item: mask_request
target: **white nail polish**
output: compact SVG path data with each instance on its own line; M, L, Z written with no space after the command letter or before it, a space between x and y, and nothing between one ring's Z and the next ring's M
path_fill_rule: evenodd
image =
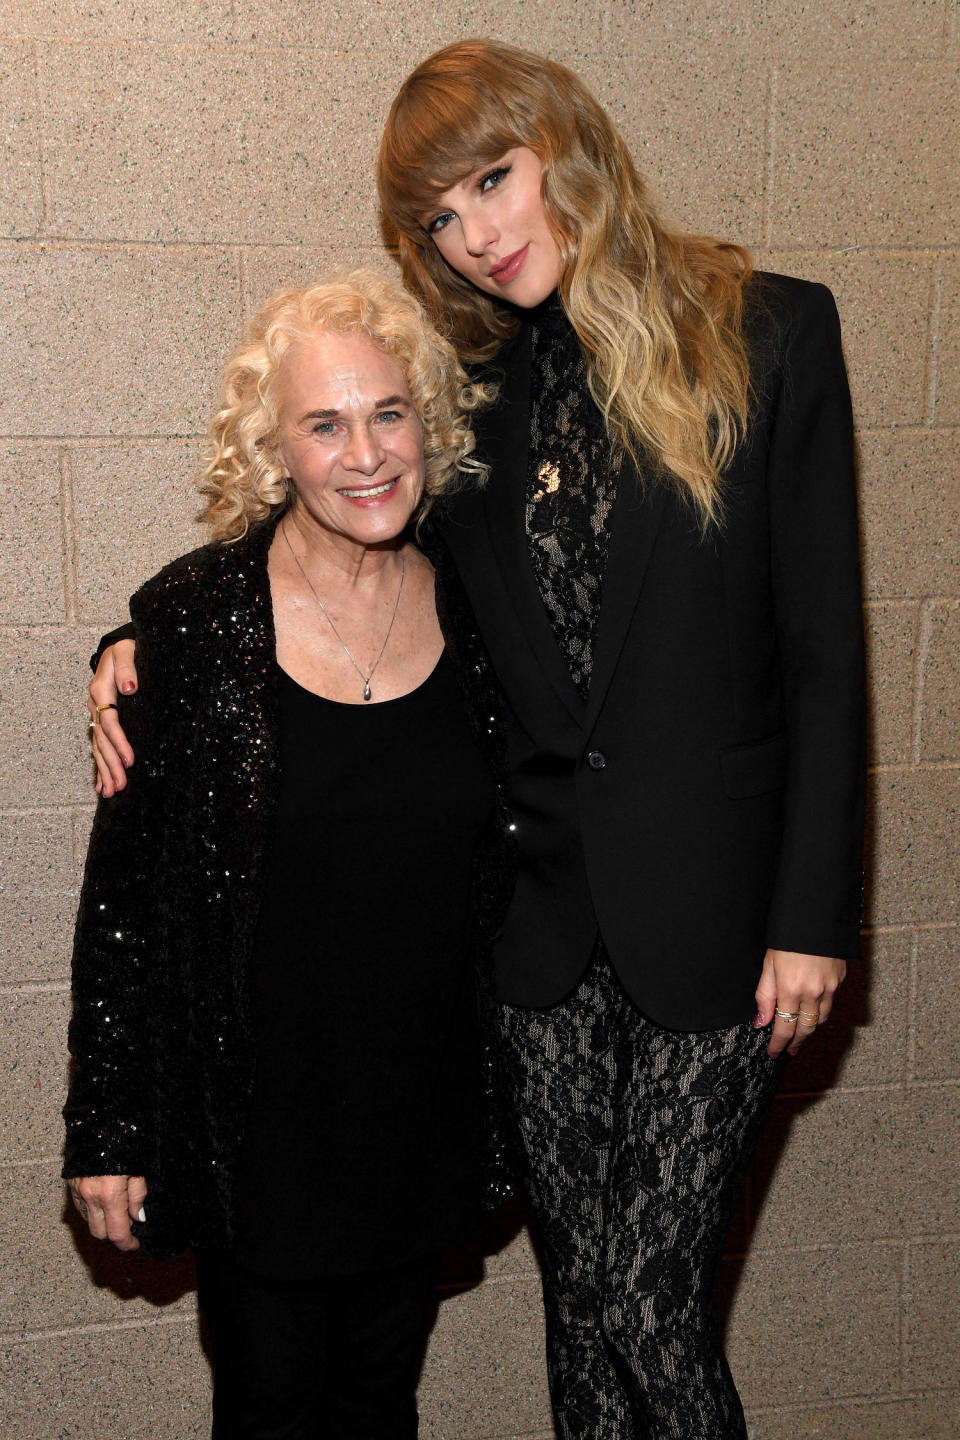
M140 1222L146 1222L146 1216L144 1207L141 1206L138 1213L138 1217L137 1217Z

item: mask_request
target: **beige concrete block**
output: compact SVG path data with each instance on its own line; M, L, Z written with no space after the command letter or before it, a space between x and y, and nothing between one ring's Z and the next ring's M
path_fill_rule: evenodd
M354 246L333 247L291 246L262 247L250 246L245 252L248 299L254 313L268 298L282 289L309 286L333 275L362 265L399 281L399 269L384 249Z
M66 1096L68 1060L66 1032L70 1009L70 993L66 989L5 993L0 1001L0 1161L24 1161L58 1156L62 1150L63 1130L61 1111Z
M960 1079L960 1058L951 1026L944 1023L944 1017L954 1014L960 1005L960 932L956 929L921 931L917 938L917 983L913 1023L913 1078L924 1081Z
M957 1232L960 1213L960 1089L953 1085L927 1085L908 1089L904 1104L903 1196L901 1201L904 1225L908 1235L929 1236Z
M939 424L960 424L960 255L945 256L942 263L936 361L935 421Z
M960 189L957 162L960 145L960 72L953 62L901 60L895 63L854 64L814 68L807 64L781 68L777 84L772 230L775 245L944 245L954 242L960 222Z
M200 1348L194 1320L54 1335L0 1350L0 1408L6 1412L10 1434L21 1440L49 1440L53 1436L83 1436L92 1440L189 1440L209 1436L209 1370Z
M901 1401L878 1402L848 1401L840 1405L803 1409L793 1408L747 1416L751 1436L756 1440L956 1440L960 1414L953 1396L939 1395Z
M763 1200L755 1225L752 1247L777 1252L784 1246L895 1238L901 1233L897 1188L890 1180L897 1175L902 1133L902 1105L899 1091L834 1093L815 1101L783 1098L775 1102L768 1117L754 1171Z
M57 40L149 40L163 42L217 42L228 35L231 7L228 0L165 0L152 0L148 6L135 0L4 0L5 29L12 33Z
M78 619L112 628L128 619L127 600L136 587L174 557L206 542L206 530L194 520L200 502L195 483L201 467L201 444L194 441L139 446L93 447L76 450L72 459Z
M745 53L755 58L760 52L759 37L766 0L723 0L705 7L692 0L676 0L668 6L654 0L608 0L604 41L595 63L609 62L610 57L630 54L633 63L630 77L638 91L645 87L653 73L676 64L701 62L708 56L711 64L742 57Z
M925 761L950 760L960 759L960 674L957 667L960 654L960 600L933 603L925 609L929 635L923 666L923 697L921 727L921 758Z
M38 123L39 115L34 50L29 44L0 44L0 233L5 237L37 235L43 224L43 204Z
M69 1201L65 1183L60 1178L60 1161L4 1171L0 1203L0 1245L6 1261L0 1277L0 1333L23 1334L48 1329L131 1320L178 1308L193 1312L195 1283L192 1261L185 1258L159 1263L134 1254L123 1254L110 1244L94 1240Z
M74 862L72 817L69 812L26 816L0 815L0 984L64 980L69 977L73 926L77 906L78 886Z
M8 743L0 753L0 805L30 807L91 799L92 769L86 726L85 696L89 681L88 658L96 638L92 631L36 629L0 632L0 672L5 676L5 713L10 717L34 716L29 727L10 727Z
M893 6L885 0L843 0L839 3L798 5L792 0L755 0L751 8L760 11L753 42L775 58L793 56L816 63L848 60L857 66L887 60L892 56L935 58L943 52L944 16L940 0L898 0Z
M865 607L865 628L870 686L870 753L873 764L903 763L912 758L914 661L919 621L919 607L916 602L876 602Z
M960 430L933 430L901 432L881 431L860 435L860 486L866 593L870 596L899 596L950 595L960 584L960 449Z
M728 1357L745 1406L750 1409L769 1402L773 1385L781 1403L823 1401L851 1395L892 1395L898 1388L900 1284L901 1253L899 1247L869 1244L814 1251L752 1251L740 1276L727 1333ZM736 1277L738 1267L727 1262L724 1283Z
M862 958L848 963L847 976L836 995L829 1020L786 1066L780 1093L815 1093L836 1086L876 1085L900 1082L905 1077L911 940L909 933L896 932L864 937Z
M748 245L760 242L765 168L766 82L762 70L738 59L651 65L643 50L643 36L625 37L616 66L610 64L608 54L597 55L584 69L584 76L624 135L636 162L667 216L687 229L716 234Z
M797 5L791 0L727 0L705 7L692 0L677 0L666 6L654 0L610 0L606 53L618 55L625 39L642 46L646 65L653 67L684 58L748 53L755 58L766 56L774 61L797 57L851 58L858 62L888 59L890 55L935 57L943 51L944 14L940 0L899 0L895 7L883 2Z
M41 82L50 99L45 158L56 234L66 237L164 241L372 243L377 237L373 169L376 145L389 94L375 68L368 84L356 85L355 64L331 52L230 48L119 47L110 49L49 46L41 51ZM397 59L391 55L389 72L392 79Z
M239 337L242 310L236 257L211 249L163 250L32 248L0 251L0 301L10 327L21 339L0 373L0 432L9 435L192 435L204 433L224 356Z
M955 869L955 848L960 806L960 773L957 769L932 769L909 772L882 772L873 776L871 818L868 837L867 890L865 901L867 924L877 925L953 921L957 914L957 893Z
M926 367L928 346L927 325L934 262L931 257L913 254L871 254L825 251L816 253L763 252L756 258L764 267L824 283L834 291L843 328L844 347L856 421L861 426L920 425L927 421Z
M453 1435L462 1440L498 1434L520 1434L549 1426L550 1415L545 1376L542 1308L539 1279L532 1275L492 1281L443 1302L432 1336L420 1388L421 1434L425 1440L442 1440Z
M75 871L78 881L82 878L83 870L90 833L96 811L95 803L86 808L73 811L73 852ZM91 799L95 799L91 789Z
M575 67L578 57L597 49L602 4L595 0L567 0L560 6L548 0L524 0L524 4L505 6L487 0L475 5L456 0L435 0L429 7L414 0L402 0L391 9L389 21L391 58L401 61L396 83L421 60L440 47L465 37L486 36L534 50ZM242 43L326 48L334 36L345 74L353 74L358 56L368 74L373 56L383 53L384 18L377 8L336 0L326 8L321 26L311 8L293 0L248 0L236 10L235 35ZM387 92L387 101L391 100L395 86Z
M66 617L62 546L59 460L56 452L47 447L9 444L0 447L0 624L37 624L62 622Z
M909 1278L906 1295L905 1316L905 1384L912 1389L960 1386L960 1242L934 1241L927 1244L913 1244L909 1250ZM960 1419L960 1408L953 1413Z

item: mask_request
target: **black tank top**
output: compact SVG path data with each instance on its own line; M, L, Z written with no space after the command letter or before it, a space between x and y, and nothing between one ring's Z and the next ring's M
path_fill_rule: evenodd
M408 695L383 703L347 705L317 697L280 672L281 782L273 849L251 971L256 1063L254 1092L238 1173L238 1260L263 1273L284 1277L360 1272L402 1262L463 1238L477 1219L479 1183L479 1047L470 935L471 869L477 838L493 813L493 784L469 733L451 661L445 651L429 679Z

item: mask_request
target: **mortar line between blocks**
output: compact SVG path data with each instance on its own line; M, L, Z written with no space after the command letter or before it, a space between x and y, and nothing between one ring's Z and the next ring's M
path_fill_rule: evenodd
M915 1077L916 1067L916 1015L919 979L919 933L915 930L911 942L910 951L908 989L907 1044L906 1051L906 1084L912 1083Z
M34 1331L19 1335L9 1334L0 1336L0 1343L13 1347L51 1339L66 1338L82 1334L99 1334L191 1324L196 1325L196 1315L192 1308L169 1315L135 1320L73 1326L64 1328Z
M935 421L938 377L939 341L943 270L942 258L938 258L933 273L926 365L927 405L927 424L932 427Z
M44 92L40 80L40 40L34 39L31 44L34 78L37 100L38 129L37 138L37 160L39 172L41 201L41 235L46 236L51 226L53 210L52 192L46 156L45 139L47 132L47 109Z
M241 301L243 313L243 326L244 332L249 325L252 314L250 271L248 260L247 250L246 246L237 246L237 259Z
M907 1367L908 1361L907 1352L910 1336L909 1306L910 1298L911 1271L910 1256L911 1242L907 1240L904 1245L900 1279L900 1300L897 1316L897 1336L900 1376L900 1390L902 1395L907 1389Z
M928 598L922 601L918 617L915 660L914 658L912 737L913 762L916 767L923 765L922 748L922 736L926 662L932 638L933 628L933 601Z

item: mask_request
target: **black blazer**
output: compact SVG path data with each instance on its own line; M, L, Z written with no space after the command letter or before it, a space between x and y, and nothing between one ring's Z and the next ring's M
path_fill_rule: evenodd
M598 930L630 997L657 1023L684 1029L719 1027L749 1018L766 946L837 956L858 953L865 762L865 699L851 416L836 308L828 289L801 281L761 274L749 286L747 323L754 394L749 432L727 475L724 522L703 538L695 515L670 485L625 466L615 507L588 700L584 705L566 670L526 554L524 511L530 411L529 327L498 358L501 398L478 424L478 454L492 465L487 486L458 493L437 514L511 708L508 761L521 873L496 957L500 998L533 1007L557 1002L581 977Z

